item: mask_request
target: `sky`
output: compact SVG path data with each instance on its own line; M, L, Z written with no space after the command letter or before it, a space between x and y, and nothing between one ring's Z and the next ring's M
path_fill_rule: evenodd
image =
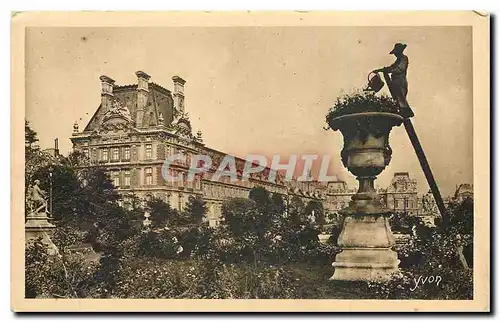
M189 114L194 133L201 129L206 146L239 156L250 154L280 155L285 161L289 155L319 154L331 156L330 173L347 182L351 188L357 186L355 178L341 165L340 156L343 142L341 133L324 129L326 113L338 96L366 87L368 71L391 64L395 57L389 54L395 42L404 42L408 46L405 52L410 60L408 75L409 90L408 100L416 115L412 121L443 196L452 195L459 183L473 183L472 82L472 31L470 27L320 27L169 27L155 28L121 27L111 28L71 27L27 28L26 37L26 118L38 134L41 148L53 147L54 138L59 138L59 148L64 155L71 150L71 136L75 120L83 130L100 103L100 76L104 74L116 80L119 85L137 83L135 72L141 70L152 76L152 81L172 90L172 76L178 75L185 79L186 110ZM378 187L387 187L395 172L406 171L417 181L420 193L428 191L428 186L404 127L392 129L390 140L393 154L391 163L375 182Z

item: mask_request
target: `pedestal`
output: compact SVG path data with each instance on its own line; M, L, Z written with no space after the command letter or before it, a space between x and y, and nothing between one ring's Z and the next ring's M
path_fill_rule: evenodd
M385 110L390 111L390 106L385 106L383 102L375 98L365 97L370 103L352 103L353 107L360 109L366 108L366 112L344 113L329 120L329 124L332 129L341 131L344 138L344 144L341 154L342 164L355 176L359 183L359 188L356 194L352 196L349 206L341 211L345 218L343 228L337 243L342 247L342 252L337 255L334 264L335 270L331 279L353 281L361 280L365 281L388 280L392 274L398 272L399 261L396 253L390 248L394 245L394 241L388 220L389 211L374 188L374 179L389 165L392 155L392 150L389 144L389 134L394 126L400 126L404 118L396 113L388 112L372 112L376 110L381 111Z
M390 248L394 245L394 240L387 217L383 215L363 215L359 216L349 215L345 219L343 229L338 239L338 243L343 249L341 253L337 255L334 264L335 270L331 280L347 280L351 281L364 280L374 281L377 280L388 280L392 274L398 272L398 265L400 261L397 258L397 253Z
M49 219L46 213L39 213L37 214L31 214L27 216L27 221L25 224L25 236L26 244L40 237L42 238L42 242L48 246L49 250L49 254L55 254L57 251L55 246L51 240L52 234L56 226L50 223L48 220Z

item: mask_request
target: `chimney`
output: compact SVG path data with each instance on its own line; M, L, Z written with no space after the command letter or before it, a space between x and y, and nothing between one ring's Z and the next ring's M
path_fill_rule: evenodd
M135 73L138 79L137 94L137 107L136 124L137 128L143 127L144 110L146 106L149 93L149 79L152 77L142 71L138 71Z
M101 85L101 107L105 114L109 109L110 109L113 97L113 86L115 82L115 81L109 77L104 75L102 75L101 77L100 75Z
M173 76L172 81L173 79L174 87L173 99L174 103L174 110L182 114L184 113L184 85L186 82L185 80L178 76Z
M54 143L55 144L54 148L55 152L55 156L58 156L59 154L58 142L58 138L55 138Z

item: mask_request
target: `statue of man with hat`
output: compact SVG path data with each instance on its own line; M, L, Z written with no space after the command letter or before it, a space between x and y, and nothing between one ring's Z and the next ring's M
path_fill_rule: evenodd
M403 52L407 45L400 43L396 43L390 54L392 54L396 57L396 61L392 65L378 69L376 69L372 72L382 72L386 74L390 74L391 85L387 84L391 87L391 92L396 100L399 102L400 107L407 108L409 107L406 98L408 92L407 71L409 63L409 59Z

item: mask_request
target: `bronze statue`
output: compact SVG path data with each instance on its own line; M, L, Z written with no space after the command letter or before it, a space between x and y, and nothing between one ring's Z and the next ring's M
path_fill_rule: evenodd
M394 98L398 101L399 106L406 109L409 108L406 98L408 92L407 71L409 63L409 60L407 56L402 53L407 46L408 45L400 43L396 43L390 54L395 55L396 61L392 65L378 69L373 70L374 73L383 72L386 77L391 82L388 85Z

